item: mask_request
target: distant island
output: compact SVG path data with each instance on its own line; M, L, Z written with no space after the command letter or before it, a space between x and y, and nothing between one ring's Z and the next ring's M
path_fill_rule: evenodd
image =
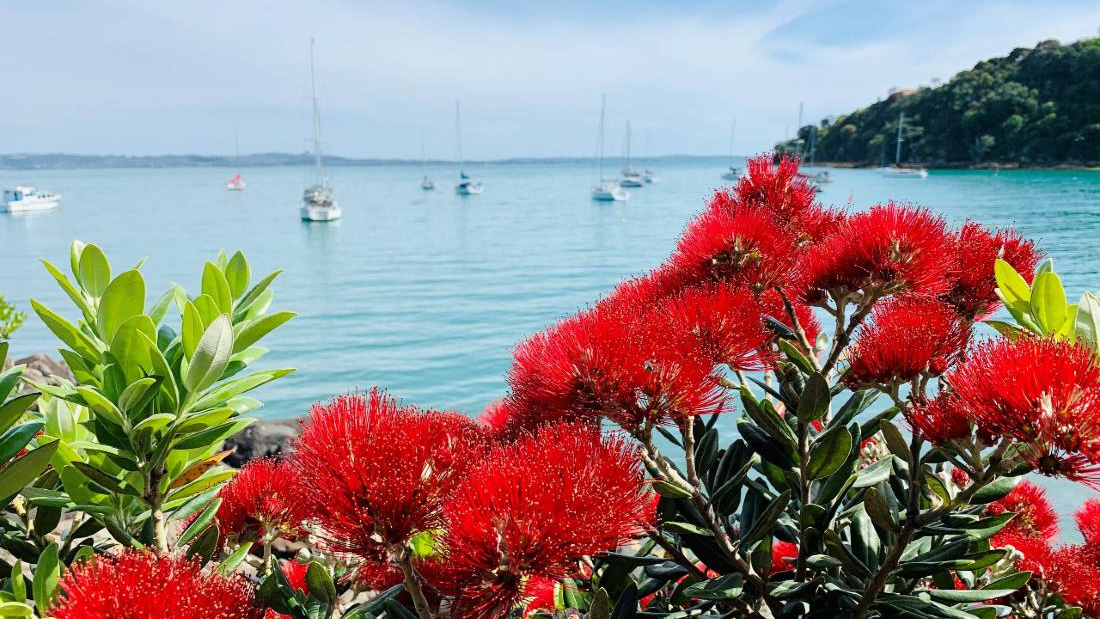
M0 170L67 169L100 168L145 168L200 167L240 168L313 165L313 155L307 152L297 154L283 153L259 153L239 156L181 155L130 156L118 155L88 155L57 153L33 154L0 154ZM355 158L326 155L325 164L331 167L347 166L422 165L421 160L369 158ZM467 165L487 164L572 163L588 163L596 160L591 157L546 157L542 158L514 158L480 161L466 161ZM673 154L647 158L647 163L675 160L710 160L727 158L719 155L689 155ZM427 165L458 165L452 160L428 160Z
M934 167L1089 167L1100 166L1100 38L1089 38L1065 46L1055 40L1044 41L1033 48L1017 48L1007 56L979 62L973 69L962 71L941 85L892 92L886 99L819 124L801 127L795 139L777 145L777 151L797 153L818 162L864 166L893 163L900 115L903 111L901 163Z

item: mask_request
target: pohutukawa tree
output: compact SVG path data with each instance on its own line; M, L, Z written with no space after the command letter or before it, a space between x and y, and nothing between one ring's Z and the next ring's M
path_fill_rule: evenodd
M734 187L718 191L685 230L668 261L517 345L507 393L477 418L408 406L379 389L339 396L313 406L289 459L251 461L228 484L215 446L257 402L240 395L282 372L235 376L260 353L250 346L290 314L266 315L270 277L249 292L244 256L208 264L197 298L177 289L147 312L111 290L135 289L137 279L115 284L93 247L74 247L74 284L49 267L84 316L76 325L35 303L36 310L64 343L79 384L44 389L36 410L23 395L2 406L0 420L26 421L3 436L31 451L13 464L16 497L0 545L36 568L14 562L0 609L72 619L178 617L461 619L575 615L598 619L708 617L824 617L1063 618L1100 615L1100 501L1088 500L1076 516L1082 544L1056 546L1057 516L1029 472L1100 486L1100 297L1089 294L1070 305L1058 277L1030 240L968 221L957 229L924 208L889 202L855 214L822 206L794 160L760 157ZM62 511L78 513L74 529L53 534ZM160 326L173 299L182 327ZM33 608L26 596L25 570L33 573ZM990 319L1003 305L1010 318Z

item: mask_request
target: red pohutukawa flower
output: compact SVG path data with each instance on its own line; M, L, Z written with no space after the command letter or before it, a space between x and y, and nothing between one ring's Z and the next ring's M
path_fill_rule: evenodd
M221 488L217 495L222 501L216 514L215 520L223 538L234 535L239 538L255 541L270 533L292 538L297 536L301 524L308 512L299 501L295 500L297 477L291 464L271 458L264 458L248 461L230 482Z
M1100 363L1089 348L1075 344L1031 337L1021 337L1015 342L1002 338L981 344L974 349L967 360L948 375L947 380L957 395L963 411L978 427L980 432L1017 441L1023 446L1023 454L1041 474L1059 476L1094 484L1100 483Z
M951 307L935 299L905 296L888 300L876 306L872 312L870 322L860 327L855 343L848 351L848 369L843 378L844 384L852 388L908 382L916 378L940 375L952 364L965 347L968 337L968 330Z
M1030 481L1023 480L1007 495L987 506L987 512L993 515L1012 513L1016 516L999 532L991 540L993 545L999 547L1006 545L1004 542L1017 536L1029 536L1048 541L1052 540L1058 533L1058 516L1046 495L1045 490Z
M772 554L772 561L770 569L770 573L775 573L788 570L793 569L794 564L791 560L797 558L799 550L797 545L792 543L780 540L776 540L773 544L771 552Z
M929 400L921 398L915 401L911 400L904 411L905 417L912 427L934 444L940 445L951 441L972 437L973 427L954 394L949 391Z
M1100 500L1096 499L1088 499L1084 503L1074 514L1074 518L1078 528L1085 540L1087 544L1100 548Z
M606 417L630 429L649 423L670 423L677 418L720 411L724 402L712 361L704 352L697 337L690 333L669 331L660 316L636 306L627 295L620 295L528 339L517 348L508 378L516 408L514 426L522 430L557 421L585 421L594 423L601 417Z
M799 254L792 234L780 228L769 213L763 209L741 206L731 210L707 210L691 222L681 238L670 260L671 266L687 280L701 282L719 282L746 286L758 293L777 286L785 286L798 279L797 269Z
M296 444L295 464L300 481L300 500L313 508L312 519L320 526L325 543L334 550L358 554L375 561L391 547L405 544L415 533L443 526L442 502L488 449L484 431L474 421L453 413L428 412L398 406L394 398L375 388L368 395L356 394L337 397L328 403L315 404Z
M1015 268L1029 283L1032 279L1040 254L1032 242L1022 238L1014 230L1006 229L991 232L974 222L966 222L958 232L956 242L956 269L952 274L951 286L943 298L955 307L963 316L972 319L989 315L999 307L1000 303L995 291L994 265L998 258L1003 259Z
M307 580L308 564L297 561L281 561L280 568L292 588L302 592L308 594L309 590Z
M689 333L697 337L704 352L714 364L724 364L735 370L748 371L760 370L771 365L771 359L764 356L766 348L771 340L771 335L764 327L756 297L747 290L725 285L705 286L687 289L678 295L666 298L662 312L667 320L667 330L676 333Z
M535 577L559 579L575 571L578 559L602 551L612 550L652 525L655 514L653 498L646 485L636 448L618 435L602 437L598 429L588 425L562 424L543 428L518 440L515 444L497 448L456 492L446 508L448 526L445 542L448 573L443 592L454 597L453 615L482 619L501 616L528 595L523 586Z
M747 173L737 182L732 195L719 192L711 202L711 209L729 208L730 203L735 201L741 204L768 210L777 221L795 223L814 205L816 191L804 176L799 173L799 161L796 157L781 156L777 165L773 164L773 156L768 153L749 159L746 163Z
M255 606L252 586L244 578L203 572L198 561L170 555L159 556L138 550L129 550L116 557L100 555L65 572L58 585L62 593L48 614L55 619L256 619L263 613Z
M822 302L829 294L846 295L858 291L877 296L906 292L921 295L937 295L946 291L948 283L947 276L952 270L954 241L943 219L922 208L891 203L873 206L870 210L849 216L846 222L810 251L807 257L804 298L810 303Z

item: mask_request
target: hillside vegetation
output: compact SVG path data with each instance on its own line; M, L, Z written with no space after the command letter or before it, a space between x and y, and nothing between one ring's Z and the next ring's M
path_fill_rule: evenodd
M901 162L948 166L1018 164L1023 166L1084 165L1100 163L1100 38L1092 38L1065 45L1053 40L1041 42L1034 48L1016 48L1008 56L981 61L972 69L960 72L942 85L895 92L886 99L831 120L800 128L797 140L778 145L779 150L802 152L807 158L812 145L815 160L870 165L893 161L900 112L905 113Z

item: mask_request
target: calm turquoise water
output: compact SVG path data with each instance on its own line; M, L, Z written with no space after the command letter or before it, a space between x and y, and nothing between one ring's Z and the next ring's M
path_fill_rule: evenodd
M428 170L441 189L422 193L419 166L335 168L331 176L346 216L333 224L304 224L297 219L297 201L310 173L305 168L242 169L249 186L245 192L227 192L222 184L233 171L201 168L0 172L0 184L31 183L65 195L61 208L51 213L0 217L0 292L26 309L31 296L74 316L70 305L36 260L44 257L64 267L72 238L100 244L120 269L148 255L144 271L152 289L159 290L171 280L196 291L203 262L222 250L244 249L256 273L285 268L276 285L276 306L302 314L264 342L272 350L264 365L298 367L298 372L264 388L259 395L268 404L259 414L271 418L302 416L312 401L379 384L410 403L476 413L502 393L512 346L526 335L588 303L617 282L657 264L668 255L681 229L720 181L724 160L663 161L658 168L661 182L635 191L629 203L597 204L588 199L594 170L587 164L481 165L470 169L486 186L484 195L460 199L452 192L453 168ZM928 205L956 223L969 217L991 225L1015 225L1053 257L1071 293L1100 288L1100 172L1060 171L932 172L927 179L885 179L868 170L833 170L834 182L820 195L824 202L861 208L890 199ZM15 355L54 350L55 342L33 317L12 343ZM1062 513L1092 491L1072 484L1051 485Z

